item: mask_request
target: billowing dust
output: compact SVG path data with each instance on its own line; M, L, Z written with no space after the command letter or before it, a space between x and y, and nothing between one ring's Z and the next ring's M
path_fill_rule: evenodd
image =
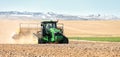
M27 26L25 27L20 27L20 24L23 23L31 24L32 23L40 23L40 21L32 21L24 20L26 21L22 20L1 20L0 23L1 26L0 31L0 43L5 44L37 44L38 41L37 38L34 37L33 33L36 33L38 30L38 28L34 27Z
M24 24L20 25L20 27L18 31L13 34L11 38L15 41L12 41L17 44L37 44L38 42L38 38L34 35L32 34L34 33L38 33L36 32L41 31L40 28L40 22L39 24L35 23L22 23Z

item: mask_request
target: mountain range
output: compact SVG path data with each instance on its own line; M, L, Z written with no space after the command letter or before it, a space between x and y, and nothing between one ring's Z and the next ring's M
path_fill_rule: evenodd
M120 20L120 18L116 16L112 15L107 15L95 14L97 15L92 14L87 16L80 16L72 15L62 14L58 14L51 12L44 13L40 12L28 12L24 11L26 12L12 11L1 11L0 14L0 16L12 17L10 16L15 17L29 17L33 18L46 19L56 19L69 20Z

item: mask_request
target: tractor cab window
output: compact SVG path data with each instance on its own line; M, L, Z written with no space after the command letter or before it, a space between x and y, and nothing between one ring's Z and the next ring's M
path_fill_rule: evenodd
M56 23L47 23L46 26L47 29L54 28L56 28Z
M50 24L46 24L46 28L48 29L52 28L52 25Z

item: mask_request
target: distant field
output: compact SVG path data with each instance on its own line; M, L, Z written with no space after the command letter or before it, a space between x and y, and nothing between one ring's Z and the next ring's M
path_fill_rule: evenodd
M60 21L60 23L64 23L64 31L65 35L67 35L69 37L100 37L98 36L102 37L100 36L105 37L120 37L120 20L108 20L104 21L106 20L97 21L93 20L95 21L78 21L74 20L70 21L71 20L67 21Z
M94 21L80 20L59 20L59 23L63 23L64 25L64 35L67 37L120 37L120 20L101 20L97 21L93 20ZM27 18L0 18L0 27L1 25L0 32L0 43L17 43L15 42L19 43L18 42L22 43L20 42L25 43L32 43L36 41L35 39L34 41L35 37L34 39L32 35L29 36L29 32L27 36L21 36L23 37L18 39L20 40L17 39L17 41L12 38L12 35L17 32L19 32L20 28L20 26L19 28L20 23L39 23L42 21L40 20L30 20ZM32 33L35 31L32 29L30 33ZM117 40L119 39L115 40L115 41L119 41ZM113 40L110 38L109 38L109 39ZM29 38L29 42L28 40Z
M120 42L120 37L69 37L69 39L78 40L82 40L95 41L102 41L115 42Z

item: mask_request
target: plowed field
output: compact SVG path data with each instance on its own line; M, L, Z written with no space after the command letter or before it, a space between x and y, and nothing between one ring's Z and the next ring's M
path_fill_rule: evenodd
M0 47L0 57L120 57L120 43L108 43L110 42L106 43L108 42L104 43L96 42L92 42L76 41L71 41L70 44L32 44L34 45L30 44L1 44Z

